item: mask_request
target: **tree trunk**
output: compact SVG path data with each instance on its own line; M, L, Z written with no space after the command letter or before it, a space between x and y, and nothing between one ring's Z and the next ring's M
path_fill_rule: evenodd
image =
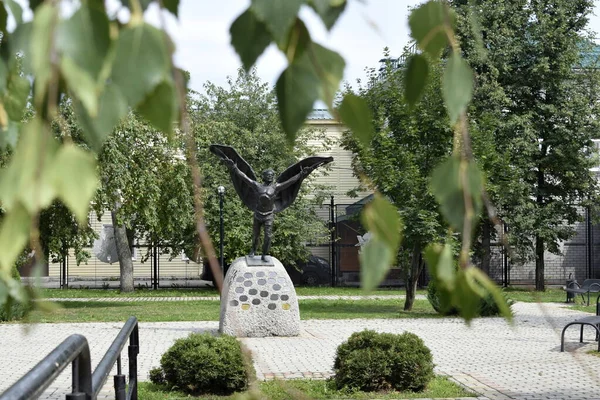
M111 213L113 225L117 254L119 259L120 271L120 288L121 292L133 292L134 290L133 269L132 256L130 247L127 236L125 225L118 225L116 214L116 210L118 209L118 203L115 208Z
M407 274L406 285L406 295L404 309L406 311L410 311L412 308L414 303L416 292L418 279L420 275L422 268L423 264L421 256L421 250L420 245L416 244L413 246L413 250L411 258L411 263Z
M536 266L535 277L536 291L545 291L544 278L544 243L542 239L538 236L536 236Z
M491 234L492 226L487 219L483 222L482 231L482 249L483 251L481 263L481 269L489 276L490 271L491 255Z

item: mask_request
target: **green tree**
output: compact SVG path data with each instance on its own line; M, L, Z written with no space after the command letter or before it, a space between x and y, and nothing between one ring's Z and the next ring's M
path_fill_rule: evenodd
M91 255L84 249L90 246L96 235L88 221L80 222L63 202L55 200L45 209L40 212L38 225L39 233L39 241L42 254L36 256L28 245L20 257L18 264L21 272L24 276L29 276L33 273L39 273L43 275L48 273L49 262L62 263L68 256L72 248L77 264L86 261ZM0 151L0 167L10 163L13 151L8 147ZM33 117L30 109L25 112L24 119L29 120ZM37 266L41 271L31 271L32 267ZM4 210L0 206L0 217L4 215ZM60 141L60 136L57 129L57 137Z
M599 75L597 70L582 68L581 53L587 41L585 28L594 3L588 0L565 1L561 0L545 0L531 1L529 7L524 7L521 1L510 0L495 2L482 0L474 2L476 7L472 9L466 1L452 1L460 16L476 16L480 21L483 45L479 47L466 23L460 31L466 56L477 73L479 86L484 89L491 77L499 87L497 91L502 98L495 107L496 113L493 119L501 123L495 129L493 141L507 162L504 168L494 167L490 179L496 186L494 200L498 203L499 214L511 229L511 241L522 261L534 258L536 263L536 290L544 290L544 252L560 253L559 243L575 235L572 224L582 220L579 208L593 204L597 198L599 189L596 177L590 168L596 166L591 139L598 133ZM479 99L475 96L472 117L474 121L486 118L489 101Z
M84 249L90 246L96 236L88 221L82 225L61 201L55 201L50 207L40 213L40 238L41 246L44 251L44 260L61 263L69 256L69 250L72 249L77 264L85 262L91 255Z
M368 86L359 93L367 102L373 113L376 134L368 146L360 144L348 131L343 135L343 146L354 153L353 168L358 176L366 176L376 189L390 200L398 209L404 224L403 239L397 262L406 271L406 297L404 309L411 310L414 301L417 283L424 264L421 254L428 243L445 241L447 226L439 212L438 204L430 189L430 175L435 167L452 152L453 133L445 115L443 99L439 96L441 67L434 65L430 83L425 89L420 102L413 108L404 100L405 69L392 70L390 66L382 78L372 72Z
M133 291L133 268L130 249L134 240L160 247L164 251L175 255L189 247L191 239L185 235L194 224L194 217L191 181L188 167L181 155L181 150L162 133L143 121L135 113L130 113L108 138L98 156L99 175L101 184L95 199L94 209L100 216L106 209L110 210L121 271L121 291Z
M292 147L287 140L278 117L276 95L267 83L261 82L254 69L247 72L240 69L235 80L229 78L228 87L219 87L209 82L205 85L206 94L196 98L191 114L198 151L198 161L204 176L202 195L204 200L205 216L211 236L217 239L219 230L219 199L216 188L222 184L225 188L224 222L225 230L224 252L226 263L250 251L252 233L252 212L242 204L231 183L228 171L208 149L210 144L223 144L232 146L252 166L258 177L266 168L273 168L278 175L299 159L327 149L329 142L323 131L301 129ZM314 176L320 171L305 179L297 199L292 206L276 216L274 225L271 252L287 266L308 257L306 243L327 237L326 223L316 213L316 204L322 201L326 188L314 185Z
M511 217L510 210L518 207L527 188L520 169L510 164L514 154L523 153L523 138L517 139L515 132L522 132L524 119L517 115L505 112L510 105L510 99L498 80L501 72L506 70L506 65L501 65L505 55L514 51L517 31L522 23L524 14L521 3L513 1L487 2L485 10L468 7L468 1L459 1L450 2L457 10L457 30L464 55L475 72L476 79L472 101L469 107L469 128L472 138L473 154L485 175L485 189L491 206L495 211L499 219L490 218L488 210L484 210L478 221L477 237L481 240L475 244L474 257L479 260L481 269L489 274L491 257L491 241L498 238L498 232L493 224ZM515 234L508 237L512 250L510 254L514 263L527 259L527 255L530 244L526 236Z
M166 135L149 124L134 112L130 112L124 120L109 134L97 156L98 173L100 184L91 208L100 217L108 211L112 220L120 270L121 290L125 292L134 291L133 278L132 245L140 242L160 247L162 252L174 254L193 248L193 235L189 238L189 232L193 231L194 215L190 173L177 140L169 140ZM63 127L80 146L86 147L83 126L74 116L71 100L66 100L62 107Z

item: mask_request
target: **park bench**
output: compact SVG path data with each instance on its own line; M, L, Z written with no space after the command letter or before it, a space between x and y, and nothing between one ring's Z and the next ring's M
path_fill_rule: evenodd
M587 304L589 307L590 301L590 293L600 292L600 279L586 279L581 286L576 282L570 282L566 289L565 289L568 293L581 294L583 300L585 301L584 294L587 294Z
M591 316L578 319L569 323L563 328L561 336L561 352L565 351L564 350L564 340L565 332L567 328L573 325L580 325L580 343L584 342L583 341L583 334L584 326L587 325L593 327L596 331L596 335L595 340L598 341L598 352L600 352L600 294L596 300L596 316Z

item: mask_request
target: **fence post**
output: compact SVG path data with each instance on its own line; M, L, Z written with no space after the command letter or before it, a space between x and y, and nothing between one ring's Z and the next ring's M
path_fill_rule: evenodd
M330 204L330 225L331 239L330 237L331 245L331 259L330 257L331 265L331 286L336 288L336 280L337 276L336 271L337 267L336 240L336 235L335 206L334 197L332 194Z
M139 331L137 323L131 334L130 339L130 344L128 348L129 366L129 390L131 394L130 399L133 400L137 400L138 398L137 391L138 393L137 382L137 356L139 353Z
M122 374L121 361L121 355L119 354L117 361L117 374L113 376L113 380L115 395L115 400L126 400L126 377Z
M503 247L503 264L504 270L503 283L503 287L508 287L509 283L508 258L508 250L509 249L504 246ZM506 224L507 223L503 223L503 228L504 234L505 236L508 232L508 228Z
M590 207L586 207L586 243L587 267L588 271L587 276L588 279L592 278L592 260L593 244L591 239L592 231L591 215L590 211Z
M67 268L68 258L68 248L66 249L63 248L62 255L62 260L61 264L62 274L60 285L61 289L69 288L68 287L68 272Z
M125 375L121 374L114 376L115 400L125 400L127 396L126 395L126 379Z

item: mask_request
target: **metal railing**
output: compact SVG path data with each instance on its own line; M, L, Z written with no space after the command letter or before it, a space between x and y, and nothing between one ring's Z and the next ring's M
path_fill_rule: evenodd
M139 337L138 322L135 317L130 317L117 336L93 373L91 373L91 362L89 346L86 338L78 334L73 334L66 339L25 375L3 393L0 396L0 400L22 400L37 399L70 363L72 367L72 391L64 397L68 400L92 400L96 399L107 379L113 366L117 363L117 373L114 377L115 399L120 400L137 400L137 356L139 352ZM129 386L126 390L126 379L121 370L121 353L128 338L130 342L128 349L129 367Z

